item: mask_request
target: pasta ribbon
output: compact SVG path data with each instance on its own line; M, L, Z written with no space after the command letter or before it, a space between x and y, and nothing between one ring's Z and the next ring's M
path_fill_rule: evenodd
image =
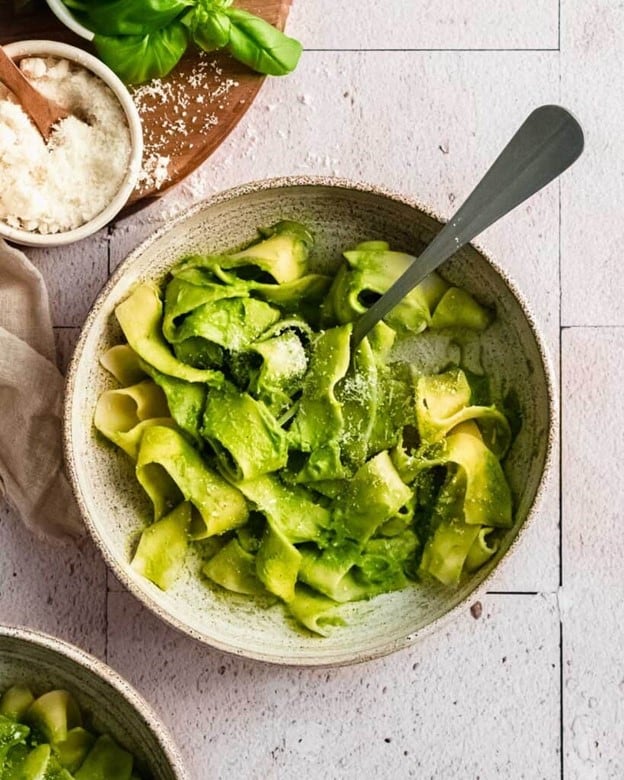
M505 454L511 441L511 432L506 417L493 406L470 405L472 391L465 372L458 368L436 375L419 377L416 382L416 414L419 434L423 442L430 443L441 440L446 434L461 423L470 420L476 420L482 423L484 430L487 434L490 446L500 460Z
M353 470L364 464L370 448L370 440L376 421L379 393L378 370L373 351L366 338L358 346L351 359L350 365L344 377L337 382L335 388L335 397L342 410L343 424L340 436L340 449L345 461Z
M145 378L145 373L140 363L140 359L134 350L127 344L121 344L112 347L103 354L100 359L100 364L123 386L128 386L138 383Z
M133 772L134 758L107 735L98 736L84 727L82 714L72 694L62 689L50 690L35 699L29 688L19 685L6 690L0 702L0 776L5 780L110 780L138 780L139 776Z
M301 554L276 524L269 523L267 527L256 556L256 571L259 578L270 592L276 595L287 603L295 599L295 588L301 562Z
M193 269L192 282L188 277L174 276L166 288L162 329L164 337L170 342L180 341L179 334L180 325L188 315L205 306L227 298L246 297L248 293L245 283L224 285L216 281L208 281L202 274Z
M24 716L25 720L42 735L45 741L55 743L66 740L70 730L83 725L81 713L76 700L68 691L59 689L51 691L34 700Z
M482 440L479 434L458 430L447 437L442 457L460 467L459 475L464 483L463 514L466 524L500 527L510 527L512 522L511 492L499 461Z
M289 432L290 447L310 454L306 463L296 478L302 482L345 477L346 473L340 459L339 440L343 433L344 421L343 411L335 395L336 385L346 374L349 368L351 327L347 325L327 330L320 335L314 344L309 370L304 381L302 398Z
M430 326L433 329L456 328L464 328L475 331L483 331L491 324L492 316L485 308L478 304L468 292L458 287L451 287L444 294L437 305L431 319Z
M331 277L320 274L308 274L283 284L273 284L257 282L249 282L249 290L287 311L298 311L301 306L311 309L322 302L331 284Z
M208 395L203 420L202 435L212 445L223 471L236 482L278 470L286 465L288 453L287 436L263 403L254 399L248 394L237 391L235 387L228 384L222 388L212 390Z
M480 526L466 524L456 517L449 517L441 521L431 538L425 546L420 566L420 572L432 576L445 585L454 585L458 583L470 550L477 539L481 530Z
M299 623L320 636L328 636L334 628L344 625L345 621L340 616L337 610L337 603L315 592L304 586L298 586L295 590L295 597L288 604L288 609Z
M155 522L143 530L134 556L131 563L133 569L147 578L163 590L167 590L176 580L183 566L188 547L188 537L191 521L191 504L185 501L163 518Z
M169 416L169 411L165 397L159 387L150 380L146 380L130 387L106 391L98 398L94 418L94 425L101 433L127 453L133 460L137 459L138 451L144 431L154 425L172 427L176 424Z
M405 426L414 425L416 420L413 382L410 368L401 363L393 363L387 366L378 364L377 371L377 393L378 403L368 445L368 456L373 455L383 450L388 450L398 444Z
M359 469L353 478L346 483L342 492L336 499L334 513L335 524L339 535L359 542L367 542L378 527L398 512L400 508L410 500L413 492L401 479L394 466L388 453L385 451L378 454Z
M360 558L360 546L353 542L346 541L321 550L312 546L305 546L299 550L303 556L299 575L302 582L336 602L344 603L365 598L367 594L366 588L356 581L351 571Z
M142 439L136 467L137 478L152 501L157 521L183 500L190 502L197 510L191 521L190 536L194 539L201 539L237 528L246 522L248 514L246 502L239 490L228 483L218 474L208 467L196 450L176 431L163 427L155 426L146 430Z
M172 353L161 332L162 312L162 305L157 289L151 284L145 283L138 286L126 300L117 306L115 311L117 319L129 344L138 355L147 363L163 373L191 382L204 382L214 385L220 385L224 377L220 372L196 369L178 360Z
M267 591L256 573L256 557L244 549L237 539L232 539L203 566L202 572L215 583L228 590L238 593L250 595L265 595Z
M266 238L253 243L240 252L224 255L195 256L182 261L177 268L178 273L191 268L206 268L228 284L237 277L223 273L223 270L240 270L250 266L254 266L264 272L275 282L279 284L288 283L305 276L308 270L308 261L309 249L313 241L312 236L306 228L295 222L284 221L261 231Z
M278 528L288 540L294 543L313 541L320 543L326 530L330 524L330 512L324 507L315 502L310 492L298 485L285 485L274 475L266 475L255 479L236 483L237 487L254 506L256 510L264 514L272 526Z
M193 338L201 338L226 350L239 351L246 348L280 318L279 310L265 302L249 298L224 298L215 302L202 305L186 316L175 329L169 340L174 344Z
M305 348L297 334L290 329L279 334L255 343L250 349L262 358L262 363L259 369L252 374L249 391L267 406L271 413L278 416L292 405L292 396L301 389L308 366L308 360Z
M201 427L207 394L207 388L205 384L188 382L162 373L150 366L146 366L146 369L154 381L160 388L164 394L168 408L173 419L180 429L191 435L196 442L201 443Z
M342 266L336 276L329 295L328 311L342 323L351 322L363 314L375 300L385 293L412 263L415 258L405 253L390 251L387 242L363 242L353 250L343 253L348 265ZM432 273L385 316L384 321L396 330L419 333L431 323L431 311L441 298L448 285L436 273Z
M115 780L132 780L133 756L124 750L108 735L103 735L98 738L82 764L74 776L75 780L94 780L94 778L115 778Z
M492 557L498 548L498 540L494 538L491 544L487 537L492 535L495 529L485 527L480 529L479 533L473 543L468 552L465 563L465 569L470 572L476 571L478 569Z
M458 470L448 476L436 503L433 520L434 532L425 546L420 566L420 571L431 575L446 585L457 583L465 566L469 572L486 562L497 549L496 540L491 547L485 539L496 528L510 527L512 520L512 506L510 490L499 462L483 441L475 423L469 421L457 427L442 446L440 460L458 464Z

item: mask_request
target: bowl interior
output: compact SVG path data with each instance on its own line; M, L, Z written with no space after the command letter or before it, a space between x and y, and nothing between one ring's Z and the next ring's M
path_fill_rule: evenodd
M256 228L283 219L299 220L312 227L317 240L313 260L318 268L335 269L341 251L364 239L386 239L395 248L418 253L439 228L440 223L420 209L392 197L351 186L287 181L244 188L222 195L195 209L140 247L113 276L94 306L77 347L68 380L66 435L68 465L81 507L98 545L122 581L159 615L191 635L230 652L276 662L304 664L338 664L367 659L399 649L462 602L479 586L506 552L526 520L538 492L548 455L551 420L549 383L539 342L529 319L511 287L487 259L473 247L467 247L441 270L446 279L470 290L482 303L495 308L498 317L483 341L483 364L489 374L496 377L502 392L515 391L524 423L505 464L515 498L515 523L492 562L456 588L413 587L344 608L348 625L323 640L297 630L279 607L263 609L247 598L217 591L200 580L194 561L173 589L164 593L129 568L130 555L151 508L142 494L127 457L96 435L92 421L98 395L114 383L98 363L99 355L122 338L112 312L138 281L163 278L172 264L189 252L222 251L256 238ZM435 338L423 349L415 345L405 354L438 370Z
M19 630L2 628L0 632L0 676L2 691L14 684L28 685L36 696L55 688L64 688L73 694L87 720L97 731L109 734L136 757L139 768L146 778L157 780L181 780L184 776L179 765L175 769L171 761L179 762L178 757L172 759L166 755L172 750L154 730L154 717L130 686L107 669L104 673L114 679L114 683L100 676L103 665L77 649L46 636ZM144 709L143 715L137 708Z

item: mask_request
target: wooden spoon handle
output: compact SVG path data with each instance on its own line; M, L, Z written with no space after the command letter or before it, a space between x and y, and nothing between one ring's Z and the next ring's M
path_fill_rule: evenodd
M0 79L17 98L22 107L30 117L43 137L47 141L54 125L61 120L69 116L69 112L53 101L46 98L34 88L18 67L0 45Z

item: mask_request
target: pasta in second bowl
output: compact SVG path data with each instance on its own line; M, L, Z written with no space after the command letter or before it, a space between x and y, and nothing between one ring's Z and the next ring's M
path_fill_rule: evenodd
M257 239L257 228L288 220L306 225L316 237L310 257L310 271L333 276L344 250L357 245L379 249L381 239L397 250L417 255L439 227L439 222L415 205L385 193L335 180L305 179L277 180L248 185L215 197L193 209L138 248L115 273L98 298L85 324L68 376L65 424L67 463L79 504L93 537L118 577L156 614L193 637L226 651L272 662L309 665L330 665L352 663L383 655L407 645L452 614L479 588L519 535L533 511L547 470L555 423L549 374L541 345L529 314L508 279L477 250L469 246L440 270L446 287L460 288L497 315L493 324L480 336L476 358L467 342L461 348L462 364L476 361L497 384L499 396L511 397L519 426L503 465L513 500L513 525L501 537L496 553L483 565L472 566L456 584L442 586L433 579L367 600L342 605L340 612L347 624L323 639L297 626L283 610L209 585L197 575L201 562L194 558L167 590L161 590L130 565L138 540L152 509L135 477L134 463L122 452L114 452L92 426L100 396L117 385L98 360L123 337L114 312L121 303L129 302L116 312L127 338L142 290L149 306L150 290L162 283L179 260L194 255L220 255ZM437 375L449 363L449 348L458 344L436 333L430 339L406 341L400 358ZM149 439L160 445L169 440L192 451L169 427L154 427L142 440L141 481L158 508L145 465ZM213 450L225 471L242 468L246 480L259 465L248 462L230 463L229 456L239 450L230 430L226 431L228 454ZM203 416L212 438L221 436L219 392L215 392ZM175 339L178 319L163 326L165 337ZM256 483L253 491L240 487L253 508L258 501ZM393 470L387 453L382 454L378 467ZM192 264L182 270L181 277L201 273ZM135 460L134 443L118 442ZM161 571L155 581L169 586L171 578ZM253 307L272 317L269 305L255 303ZM172 524L183 522L183 511L170 514ZM211 372L193 369L198 381ZM167 391L157 370L150 375ZM97 427L106 433L106 421L99 418ZM454 436L470 434L469 427Z

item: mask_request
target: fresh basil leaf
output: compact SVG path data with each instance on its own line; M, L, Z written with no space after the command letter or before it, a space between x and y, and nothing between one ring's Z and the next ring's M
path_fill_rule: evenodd
M178 17L185 9L193 4L194 0L99 0L87 4L85 19L86 26L97 34L109 36L124 35L134 36L147 34L165 27Z
M297 65L303 48L297 40L289 37L264 20L246 11L239 9L227 8L227 14L231 23L228 49L234 57L256 71L268 75L284 75L293 71Z
M78 11L83 13L87 11L88 7L88 2L81 0L63 0L64 5L71 9L73 11Z
M212 10L206 9L205 3L192 8L181 20L187 27L194 42L197 46L207 52L222 48L228 43L230 34L231 25L228 15L221 10L216 9Z
M94 43L99 56L126 84L137 84L167 75L180 60L188 45L188 33L186 27L179 22L174 22L167 27L143 36L111 36L95 35Z
M203 9L208 13L219 10L223 10L228 7L232 5L233 0L195 0L194 5Z

